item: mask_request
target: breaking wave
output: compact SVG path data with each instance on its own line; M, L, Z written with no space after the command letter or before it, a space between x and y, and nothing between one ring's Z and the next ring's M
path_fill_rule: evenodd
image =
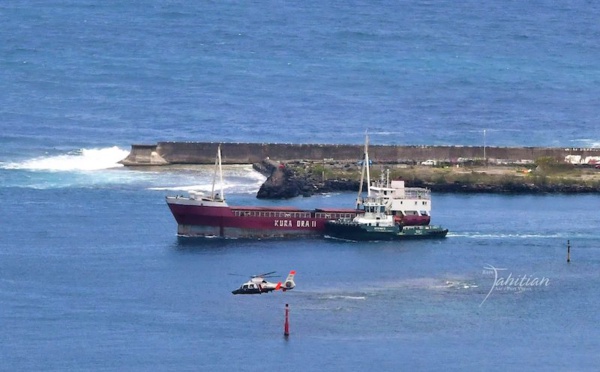
M89 171L123 167L118 162L126 157L130 152L113 145L113 147L103 148L81 149L60 155L38 157L18 162L13 162L1 164L0 168L7 169L60 172L61 171Z
M598 148L600 147L600 143L597 139L587 138L579 138L581 139L576 139L571 142L578 144L578 147Z
M120 163L130 152L114 146L103 148L84 148L55 155L49 155L11 162L0 162L0 170L5 170L6 176L0 180L0 187L24 187L38 189L111 185L138 185L144 189L177 193L185 193L189 191L201 192L207 194L211 192L213 187L214 166L210 165L175 166L135 168L125 167ZM266 178L249 165L228 165L223 167L223 189L226 194L249 194L256 193ZM218 178L215 187L215 192L220 192L221 187Z
M266 179L263 175L253 170L251 166L223 166L223 189L225 193L247 193L252 194L257 192ZM149 187L148 190L162 191L185 192L194 191L208 194L212 191L213 185L213 170L210 169L194 177L194 183L190 184L191 177L181 181L177 185L163 186L157 186ZM216 192L220 192L221 188L221 184L217 181L214 186Z

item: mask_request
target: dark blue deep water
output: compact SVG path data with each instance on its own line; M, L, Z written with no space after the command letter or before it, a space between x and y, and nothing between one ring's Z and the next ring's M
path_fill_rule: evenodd
M527 196L434 194L433 222L451 229L445 240L367 243L326 240L179 240L163 196L211 188L212 168L206 166L128 169L116 166L133 144L172 141L360 143L367 129L374 144L436 144L481 145L496 146L598 147L600 107L600 5L591 1L463 1L237 2L50 0L2 1L0 8L0 370L204 370L208 371L323 370L597 370L600 360L600 313L600 219L598 195L553 195ZM256 201L255 194L264 178L246 165L225 167L226 194L230 204L294 205L303 208L353 205L354 194L337 194L270 202ZM296 268L296 290L259 296L234 296L229 292L246 279L242 276L275 270L282 275ZM283 339L284 304L291 307L291 337ZM566 264L567 240L572 245L572 263Z

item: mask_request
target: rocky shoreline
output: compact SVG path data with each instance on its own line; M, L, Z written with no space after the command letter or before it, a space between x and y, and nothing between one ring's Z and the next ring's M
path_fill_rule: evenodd
M426 187L434 192L447 193L487 193L510 194L551 194L560 193L569 194L600 193L600 171L592 169L588 173L594 177L583 182L580 174L560 175L552 178L539 170L531 175L526 172L517 175L514 167L485 167L481 170L448 167L439 171L428 167L413 166L403 168L405 176L400 178L405 180L407 187ZM306 197L316 194L332 192L355 192L359 190L360 176L356 165L340 162L334 162L328 165L336 171L328 171L326 177L324 165L311 162L298 162L282 163L266 159L261 162L252 164L254 169L268 177L257 193L258 199L286 199L302 195ZM382 164L381 168L398 166L391 164ZM419 171L428 174L419 175ZM377 176L377 171L371 177Z

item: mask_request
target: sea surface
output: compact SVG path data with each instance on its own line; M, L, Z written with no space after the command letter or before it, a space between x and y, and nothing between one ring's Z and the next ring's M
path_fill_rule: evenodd
M160 168L124 168L117 163L127 155L131 144L178 141L321 143L361 143L367 130L373 144L600 147L600 3L592 1L302 1L201 1L24 0L0 2L0 371L149 371L190 371L491 370L596 371L600 363L600 212L600 195L433 195L433 222L451 230L443 240L361 243L324 239L260 240L181 239L176 237L176 226L163 197L212 188L212 166L179 166ZM355 195L350 192L279 201L259 201L254 197L264 178L247 166L225 166L225 194L230 205L293 205L301 208L352 207ZM236 297L230 293L252 275L275 270L282 277L295 268L297 288L290 292ZM283 337L285 303L290 307L290 337ZM567 264L567 246L571 247L571 262Z

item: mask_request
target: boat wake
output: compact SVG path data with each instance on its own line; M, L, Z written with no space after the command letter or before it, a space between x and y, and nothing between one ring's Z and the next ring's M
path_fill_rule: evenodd
M488 239L522 239L559 238L563 238L568 235L558 233L548 234L509 234L511 233L503 234L496 234L474 233L449 233L447 237L463 237L467 238ZM573 236L573 234L569 234L568 236Z

